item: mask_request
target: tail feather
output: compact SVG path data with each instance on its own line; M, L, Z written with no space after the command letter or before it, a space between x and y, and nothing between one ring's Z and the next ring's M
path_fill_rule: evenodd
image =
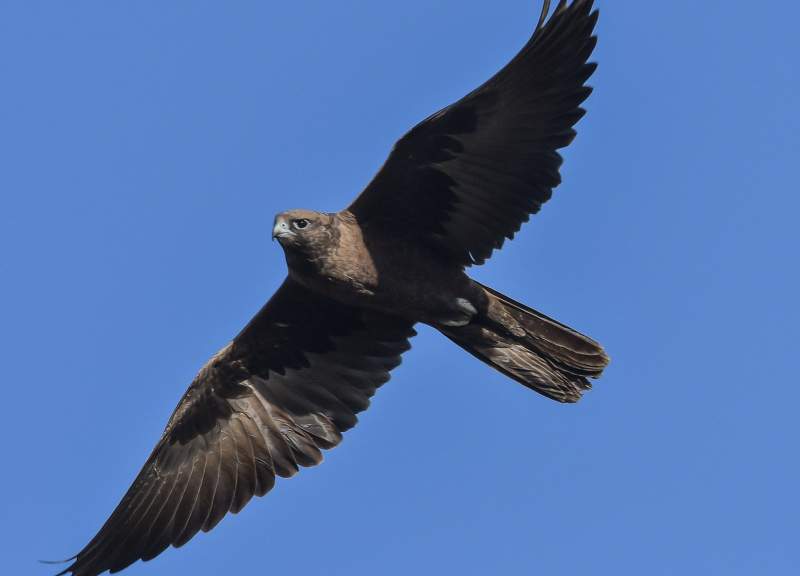
M490 288L481 285L487 298L485 308L468 325L460 327L436 326L442 333L461 347L486 363L520 383L531 388L544 395L560 402L577 402L584 391L592 388L588 378L598 378L610 360L600 345L588 337Z
M575 374L596 378L600 375L609 362L609 358L599 343L587 336L533 309L510 298L486 286L480 285L489 296L489 319L508 328L508 319L504 317L504 313L510 315L513 319L525 332L525 336L533 341L534 346L538 346L551 360L560 364L562 368Z

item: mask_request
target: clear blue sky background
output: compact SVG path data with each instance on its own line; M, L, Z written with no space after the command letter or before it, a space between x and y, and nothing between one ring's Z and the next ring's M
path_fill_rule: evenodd
M606 375L579 406L560 406L502 378L429 329L421 329L413 350L339 449L205 535L127 574L311 574L783 575L800 573L798 510L798 247L798 4L679 0L668 2L604 0L601 6L595 89L574 145L565 152L564 185L517 239L474 274L481 280L600 339L614 359ZM486 80L525 43L541 6L532 0L264 1L73 1L5 0L0 6L0 333L4 439L0 507L3 574L51 574L35 560L69 556L85 544L118 501L153 446L178 398L202 363L240 329L285 277L283 254L268 238L274 213L298 205L332 211L344 207L376 171L395 139L419 120Z

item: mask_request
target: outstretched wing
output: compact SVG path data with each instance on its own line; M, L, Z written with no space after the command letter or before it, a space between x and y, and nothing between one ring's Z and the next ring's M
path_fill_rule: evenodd
M592 10L593 0L562 0L548 20L549 1L545 2L542 17L531 39L514 59L486 83L459 101L424 120L397 142L385 164L365 190L348 208L365 228L374 225L396 236L423 241L450 259L466 265L483 263L506 239L511 239L525 221L551 197L552 189L560 183L561 157L555 150L567 146L576 134L572 127L585 114L580 105L592 91L584 85L597 66L586 63L597 42L592 34L599 14Z
M228 511L236 513L255 495L262 496L274 486L276 476L291 477L300 466L313 466L322 460L321 449L330 449L341 441L341 433L357 424L355 414L367 408L376 388L389 379L389 371L398 365L414 331L407 320L353 308L317 296L288 279L248 326L202 369L180 401L154 451L107 522L64 572L80 576L93 576L105 571L117 572L139 559L150 560L170 545L182 546L200 530L210 531Z

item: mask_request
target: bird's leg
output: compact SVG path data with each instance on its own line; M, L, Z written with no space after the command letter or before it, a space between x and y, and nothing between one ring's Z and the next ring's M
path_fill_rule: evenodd
M476 308L467 298L458 297L447 303L447 307L442 315L435 318L435 323L450 327L460 327L469 324L479 311Z

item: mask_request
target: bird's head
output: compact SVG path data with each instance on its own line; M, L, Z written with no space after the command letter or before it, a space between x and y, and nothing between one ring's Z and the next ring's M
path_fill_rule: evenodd
M292 210L278 214L275 218L272 234L273 239L277 239L285 251L299 252L308 255L312 255L330 244L333 236L333 215L307 210Z

